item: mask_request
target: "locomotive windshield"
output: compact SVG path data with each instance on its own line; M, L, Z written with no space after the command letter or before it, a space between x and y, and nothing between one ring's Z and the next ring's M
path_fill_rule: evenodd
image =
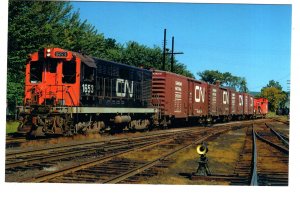
M30 83L38 83L42 82L42 78L43 66L42 62L38 61L34 61L36 62L31 62L30 69Z
M57 69L57 61L53 61L54 60L50 61L46 61L48 62L40 61L32 61L30 64L30 83L34 84L42 82L43 77L43 71L45 70L46 72L55 73L56 73Z
M74 61L67 61L63 62L63 67L62 72L63 76L62 79L62 83L70 84L74 84L76 81L76 62Z

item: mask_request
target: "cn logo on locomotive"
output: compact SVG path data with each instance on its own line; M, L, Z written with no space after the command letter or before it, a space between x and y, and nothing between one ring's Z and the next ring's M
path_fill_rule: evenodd
M133 96L133 80L130 85L128 81L128 80L121 79L117 79L116 82L116 96L121 97L126 97L127 92L128 92L131 99Z
M203 88L199 86L195 86L195 102L200 102L202 99L202 103L204 103L205 99L205 88L201 89Z

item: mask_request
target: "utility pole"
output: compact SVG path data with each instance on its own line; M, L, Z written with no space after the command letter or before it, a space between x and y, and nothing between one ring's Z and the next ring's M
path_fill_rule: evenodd
M171 72L174 72L174 55L179 54L185 54L182 52L174 52L174 35L172 38L172 49L171 53L167 53L170 54L171 54Z
M174 52L174 44L175 46L174 41L175 43L174 39L174 35L172 38L172 49L171 53L166 51L170 51L166 48L166 29L164 29L164 36L163 51L163 70L167 71L165 70L167 70L166 67L166 55L171 54L171 72L174 72L174 55L181 54L185 54L182 52Z
M164 36L163 51L163 70L166 70L165 63L166 48L166 29L164 29Z

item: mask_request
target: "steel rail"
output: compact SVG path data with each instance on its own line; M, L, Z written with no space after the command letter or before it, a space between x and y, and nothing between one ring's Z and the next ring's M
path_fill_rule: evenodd
M174 133L173 132L168 135L164 134L165 135L157 135L159 134L140 137L131 138L131 139L126 138L123 140L119 140L121 139L114 140L115 144L117 142L127 142L128 144L123 145L117 144L112 146L106 147L104 147L113 141L111 140L110 139L109 143L102 143L96 142L88 143L88 145L93 145L104 146L102 147L93 147L86 149L82 150L78 150L66 152L51 153L51 155L37 156L39 157L33 158L26 159L24 158L18 158L23 160L18 160L18 161L7 162L4 169L9 169L21 166L24 166L42 162L45 162L56 161L60 159L63 159L71 157L84 155L91 154L98 151L103 151L108 152L106 151L122 148L129 148L134 142L134 145L140 145L154 141L157 141L156 137L161 137L161 139L165 139L167 137L178 134L178 132L183 135L187 133L186 132L178 131ZM40 151L30 151L29 153L44 153L44 149ZM65 145L64 147L59 147L54 149L65 150ZM198 133L202 131L195 130L191 132L194 133ZM149 140L146 142L136 142L139 140ZM17 157L9 157L7 158L18 159ZM28 155L28 152L26 152L23 154ZM70 146L66 146L66 148L70 148ZM75 145L75 148L78 146L78 145ZM74 146L71 146L71 148L74 148ZM79 146L80 147L82 148L82 146Z
M123 145L118 145L111 147L105 147L89 148L88 150L84 149L85 150L80 150L68 152L54 154L25 160L14 162L6 163L5 168L6 169L10 169L15 167L28 165L37 163L42 162L46 162L53 161L66 158L71 157L82 155L89 154L96 152L100 150L106 151L121 148L126 148L130 147L130 144L127 144ZM134 145L142 145L150 142L139 142L141 143L137 143Z
M6 154L6 159L14 158L27 155L37 154L48 153L54 151L64 150L68 148L74 148L86 146L101 145L106 143L123 142L131 140L143 139L152 138L158 136L170 136L179 133L185 132L189 132L191 131L190 129L185 129L181 130L169 131L165 133L161 133L149 134L145 136L129 137L125 137L113 139L105 139L92 142L88 142L76 144L60 146L57 147L43 148L37 150L23 151L14 152ZM193 129L191 130L195 130L197 131L197 128Z
M110 155L91 161L83 163L79 165L78 164L73 166L69 167L50 173L29 179L25 179L24 182L42 182L67 174L91 167L95 166L110 160L118 156L121 156L126 154L130 152L133 152L138 150L142 150L150 148L154 146L156 146L169 143L173 141L175 139L165 139L163 140L139 147L134 147L134 148L119 152L120 153L114 153ZM229 130L230 129L226 129L221 131L213 133L208 134L206 137L201 137L202 140L205 140L207 138L212 136ZM190 144L185 147L179 148L177 152L185 148L192 146L193 144L197 143L198 139L197 141ZM165 158L169 155L164 155ZM148 166L143 166L148 168L150 167Z
M288 147L289 147L289 142L287 140L288 138L282 134L274 130L275 129L266 123L265 124L271 131L272 132Z
M252 127L252 150L253 148L252 152L252 156L251 169L252 167L251 180L250 185L253 186L258 186L258 182L257 169L257 152L256 141L256 137L255 132L253 128L253 124Z
M275 144L259 135L258 133L254 131L257 138L262 141L277 149L286 154L289 154L289 150L283 147L276 144Z
M133 151L137 150L141 150L155 146L172 141L174 139L165 139L167 140L162 140L158 142L154 142L143 146L141 147L134 147L134 148L119 152L120 153L114 153L110 155L100 158L90 161L75 165L53 172L42 175L32 178L23 180L23 181L20 182L43 182L52 179L56 177L65 175L66 174L94 166L105 162L108 161L117 156L120 156Z

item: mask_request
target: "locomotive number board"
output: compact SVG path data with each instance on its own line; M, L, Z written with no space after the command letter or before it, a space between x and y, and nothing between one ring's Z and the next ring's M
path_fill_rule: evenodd
M55 56L58 57L67 57L67 52L63 51L57 51L56 53L55 51Z

